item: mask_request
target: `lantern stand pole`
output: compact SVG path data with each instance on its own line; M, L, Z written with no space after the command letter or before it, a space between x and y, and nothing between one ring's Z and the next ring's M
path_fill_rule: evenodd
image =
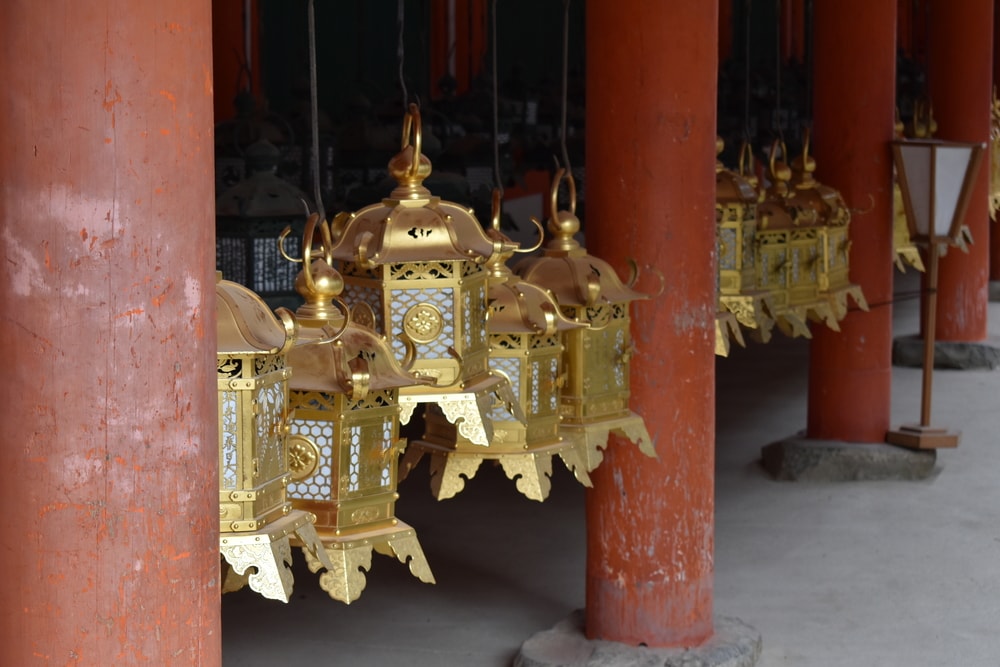
M932 391L932 382L934 367L935 341L936 331L936 314L939 258L938 245L936 241L932 239L928 246L928 291L926 302L924 328L924 353L922 373L922 393L920 426L926 428L930 426Z
M886 436L887 443L918 449L954 448L959 444L960 432L930 426L932 382L934 368L939 252L938 246L940 239L932 236L928 239L927 250L927 258L928 288L923 322L924 350L922 369L922 391L920 423L916 425L903 425L897 430L889 431Z

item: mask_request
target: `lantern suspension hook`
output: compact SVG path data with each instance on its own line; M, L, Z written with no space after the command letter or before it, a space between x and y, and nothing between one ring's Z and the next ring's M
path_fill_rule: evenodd
M502 194L499 188L494 188L492 195L491 218L491 226L493 230L500 232ZM533 252L541 248L544 241L544 227L540 221L532 215L530 219L535 226L539 234L538 241L532 246L528 248L515 247L512 252L524 254ZM498 248L496 252L501 252L503 248Z
M404 0L398 0L397 8L398 41L397 45L398 73L402 103L405 112L408 107L409 97L405 81L404 71L405 53L404 41L405 27L405 7Z
M630 268L630 276L626 284L630 289L636 289L642 274L642 269L633 257L625 259ZM648 295L653 298L657 298L665 292L666 284L664 273L660 269L649 264L645 264L644 268L656 276L659 282L659 287L655 293Z

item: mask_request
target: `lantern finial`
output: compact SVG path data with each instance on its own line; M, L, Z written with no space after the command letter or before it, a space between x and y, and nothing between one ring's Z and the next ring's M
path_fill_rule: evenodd
M401 151L391 159L388 165L389 172L398 184L389 197L395 200L419 200L430 199L431 193L422 183L433 172L430 160L421 153L422 133L421 119L418 105L411 103L403 122Z

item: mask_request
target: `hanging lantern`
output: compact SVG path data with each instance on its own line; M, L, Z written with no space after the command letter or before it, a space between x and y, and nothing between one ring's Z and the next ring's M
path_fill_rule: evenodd
M527 258L514 267L514 272L524 280L544 288L552 293L563 315L569 319L588 324L588 328L567 330L563 335L566 380L560 392L561 431L565 436L579 439L585 453L587 471L593 470L601 462L609 433L615 432L635 443L650 457L656 454L642 418L629 409L629 363L634 350L631 337L629 306L632 301L648 297L623 284L609 263L589 254L573 236L580 230L580 220L575 216L576 200L575 183L572 175L561 168L555 176L551 190L551 216L548 227L554 238L546 246L543 256ZM569 210L558 210L558 188L564 175L569 185Z
M817 274L818 298L827 300L834 321L841 321L848 313L848 298L852 299L861 310L868 311L868 306L860 287L849 280L850 251L849 228L851 214L840 192L833 188L818 182L814 177L817 162L809 155L810 137L808 127L804 133L803 152L793 163L792 183L794 187L794 204L801 211L808 211L809 220L815 219L814 226L817 235L818 255L814 262ZM824 318L828 326L839 331L839 326L831 326L830 319L823 310Z
M324 568L333 569L313 526L314 515L292 508L286 497L286 486L291 478L287 464L286 453L288 379L291 371L286 364L286 354L297 338L297 325L288 311L280 310L280 323L261 298L246 287L219 279L216 285L218 333L218 377L220 452L220 552L229 566L223 584L223 592L236 590L247 584L263 596L288 602L293 585L290 537L296 536Z
M743 143L740 155L739 173L726 169L719 160L716 164L716 210L718 245L718 289L720 305L735 316L738 322L752 331L753 335L761 342L768 342L775 323L771 314L774 308L769 292L757 288L757 277L755 267L757 208L760 195L755 185L744 175L750 170L753 159L749 144ZM724 147L721 138L717 138L716 149L720 155Z
M345 307L336 305L344 282L330 264L331 237L326 222L319 222L323 239L322 257L311 258L317 215L307 223L302 246L303 267L295 284L305 303L296 313L304 341L325 338L325 344L297 345L288 352L289 363L295 371L290 382L290 407L294 411L290 423L289 456L292 481L287 494L295 507L315 514L318 533L327 557L336 565L320 576L320 586L333 598L349 604L360 596L366 584L364 571L371 569L372 550L398 558L420 581L435 583L414 529L395 517L397 462L403 443L399 439L399 388L418 382L401 368L385 340L369 328L350 322ZM308 567L315 573L323 563L307 554Z
M338 242L332 249L331 258L341 262L345 297L350 304L353 319L385 334L398 358L405 355L408 340L417 350L411 371L435 382L400 389L401 421L407 423L418 403L435 403L471 442L486 447L494 437L491 414L496 405L507 406L519 421L524 421L508 381L489 368L486 327L486 260L507 249L502 242L488 238L471 210L434 196L421 184L431 174L431 162L421 154L421 122L416 104L404 118L402 151L391 160L388 169L399 184L386 200L360 210L344 221Z
M512 245L500 231L500 193L494 190L491 237L501 242L506 249L489 259L488 297L490 302L488 323L490 367L509 379L526 421L522 425L504 409L495 409L493 414L494 436L488 448L473 445L435 406L429 406L425 416L426 432L422 439L409 443L403 462L403 471L408 471L426 454L432 457L432 492L439 499L452 497L464 488L465 480L473 477L484 460L496 460L523 495L534 500L543 501L551 490L552 458L558 455L582 484L591 485L583 457L575 440L560 435L559 389L563 381L562 338L565 332L586 327L563 316L553 298L546 290L519 278L510 271L506 263L514 253ZM541 224L535 221L540 234L544 234ZM522 252L532 252L542 244L536 246Z
M792 258L802 250L802 234L796 234L795 221L788 205L788 183L791 178L791 171L785 163L777 160L778 142L771 147L769 170L771 186L757 208L756 251L756 274L758 287L770 293L774 304L773 314L780 330L788 336L812 338L807 323L809 315L809 303L793 299L793 276L800 291L794 295L801 298L802 263L792 264ZM815 250L815 239L807 246Z

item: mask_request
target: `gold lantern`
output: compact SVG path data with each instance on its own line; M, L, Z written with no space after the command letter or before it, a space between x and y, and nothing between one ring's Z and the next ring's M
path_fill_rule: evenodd
M745 176L753 159L749 144L744 143L740 155L739 173L726 169L719 160L716 164L716 210L718 245L718 289L720 306L735 316L738 322L752 331L755 337L762 342L768 342L775 323L771 314L774 308L769 292L758 289L755 267L757 212L759 193L754 182ZM724 147L721 138L717 138L716 150L719 155Z
M803 152L793 163L794 204L801 211L806 211L816 230L818 255L810 264L815 266L818 289L818 299L827 299L830 310L823 312L827 325L836 330L840 329L835 323L847 315L849 297L861 310L868 311L868 306L859 285L849 282L850 251L849 228L851 214L840 192L833 188L818 182L813 175L816 169L816 162L809 154L810 136L807 128L804 133ZM832 314L833 324L827 314Z
M265 597L288 602L293 585L290 537L295 535L324 567L332 569L313 526L314 515L293 509L286 497L286 486L291 478L286 457L289 369L285 356L297 338L297 325L289 312L282 309L280 322L256 293L236 283L219 279L216 285L218 333L218 365L220 504L220 551L228 566L222 590L234 591L246 584Z
M431 174L431 162L421 154L421 120L415 104L404 118L402 149L389 163L389 170L398 184L389 197L344 219L331 257L341 263L345 298L350 304L353 319L385 334L398 358L404 355L409 340L417 351L411 370L435 383L400 389L401 421L407 423L418 403L435 403L471 442L486 447L493 437L491 414L496 404L506 405L523 422L508 380L489 369L486 327L487 298L485 261L510 245L488 238L470 209L432 195L422 183Z
M491 236L502 242L506 249L489 260L488 294L490 302L488 324L491 368L508 378L526 419L522 425L505 410L496 408L493 413L494 435L489 448L475 446L450 423L437 406L429 406L426 415L426 432L422 439L409 443L403 462L403 470L408 471L426 454L432 457L432 491L438 499L451 498L464 488L465 479L472 479L484 460L497 460L509 478L516 479L516 488L528 498L543 501L551 489L552 459L557 454L582 484L589 486L590 480L576 441L560 436L559 391L563 379L562 338L565 332L587 326L564 317L551 295L542 288L522 280L512 273L506 263L515 251L500 231L500 191L494 191ZM535 221L542 235L541 224Z
M550 290L564 315L572 320L589 324L587 328L566 330L563 335L566 380L560 392L560 412L564 437L577 438L583 448L587 472L593 469L604 459L600 449L606 446L609 433L615 432L636 443L649 457L656 454L642 418L629 409L629 362L634 350L630 330L630 302L647 296L623 284L612 267L606 262L589 254L573 236L580 230L580 220L575 216L576 200L575 184L572 175L561 168L555 176L551 191L551 216L548 227L554 238L546 245L543 256L527 258L514 267L514 271L524 280ZM569 210L557 210L558 189L564 175L569 185Z
M323 240L322 257L312 260L316 215L307 222L302 248L303 266L295 285L305 302L296 313L304 339L325 338L326 344L296 345L287 355L295 372L290 383L290 406L294 412L290 423L289 456L292 481L287 492L295 507L315 514L318 533L328 558L336 565L320 576L320 586L333 598L349 604L358 598L366 585L364 570L370 570L373 550L409 564L410 571L423 582L435 583L414 529L395 517L397 462L402 443L399 439L398 388L417 382L399 366L385 340L369 328L352 323L336 304L343 285L341 277L330 265L330 236L326 221L320 223ZM322 563L306 554L310 570L317 571Z
M796 221L791 212L787 201L789 194L788 183L791 178L791 171L785 163L777 160L778 145L776 141L771 150L769 168L771 186L758 206L757 212L756 247L756 275L758 288L770 292L774 306L773 314L780 330L788 336L812 338L807 323L809 316L809 303L793 298L793 287L799 288L795 295L801 299L802 268L800 263L793 265L791 258L803 249L803 236L807 247L815 249L815 235L808 231L802 233L795 228Z

